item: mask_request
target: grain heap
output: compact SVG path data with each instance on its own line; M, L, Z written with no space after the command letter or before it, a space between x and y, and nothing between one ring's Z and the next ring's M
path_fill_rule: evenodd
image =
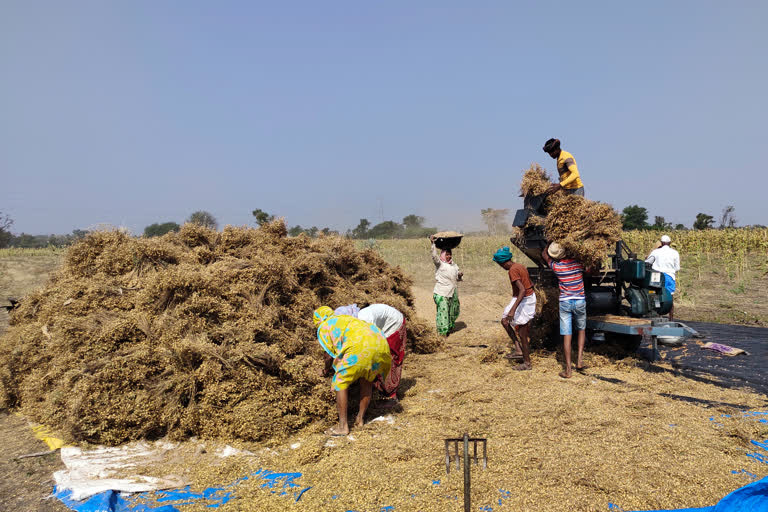
M415 316L409 280L401 270L390 266L371 250L358 251L350 241L336 237L313 239L303 236L288 238L281 219L257 229L226 227L221 233L187 223L179 232L151 239L133 238L119 232L95 232L69 250L65 262L44 288L29 295L12 315L10 328L0 341L0 408L18 407L32 419L47 424L73 440L112 444L142 438L199 436L258 440L284 436L320 419L333 417L335 408L327 380L318 376L322 358L312 320L312 310L321 305L388 303L403 312L407 319L409 342L416 352L434 352L440 342L433 330Z

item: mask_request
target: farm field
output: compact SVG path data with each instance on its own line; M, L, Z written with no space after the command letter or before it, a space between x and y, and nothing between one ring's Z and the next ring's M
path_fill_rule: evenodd
M768 229L738 229L730 230L689 231L670 232L674 246L681 254L681 270L678 276L675 304L676 316L682 320L728 323L759 326L768 326ZM467 237L454 252L454 259L465 274L461 289L467 291L481 291L506 296L511 293L508 279L490 259L494 251L504 245L511 246L507 236ZM378 240L374 242L359 242L361 247L373 246L391 264L400 266L413 277L416 286L431 288L433 281L433 267L429 254L429 243L425 240ZM659 234L647 231L626 231L623 239L640 257L649 254ZM528 266L536 266L513 246L516 261Z
M506 335L497 320L511 293L506 274L489 260L494 249L507 244L505 237L468 237L454 254L466 277L460 288L462 311L457 330L436 354L409 354L405 363L401 412L374 410L368 419L386 418L353 430L351 437L330 442L322 432L327 425L315 425L280 443L232 443L258 455L218 460L195 441L182 442L178 450L184 458L146 468L147 472L184 474L194 489L229 483L261 468L302 473L301 484L311 488L298 502L266 492L255 480L240 483L234 499L221 510L378 511L391 506L396 512L461 510L461 473L445 474L442 439L468 433L488 439L489 469L473 472L473 505L502 510L606 510L611 502L629 510L711 505L727 493L750 482L744 472L765 477L768 466L746 456L750 439L768 439L768 425L742 418L742 411L766 411L766 396L746 389L733 389L685 378L664 360L652 365L641 359L589 351L585 361L590 370L567 381L558 378L560 354L544 351L534 353L532 372L514 372L498 352L506 346ZM715 250L728 232L712 232L713 239L686 240L678 233L682 264L675 310L680 319L768 326L768 262L766 256L767 229L742 235L743 248L733 244ZM56 500L44 500L50 474L61 465L55 456L13 462L13 456L45 449L15 415L0 416L0 445L15 447L0 457L0 510L65 510ZM417 314L431 321L433 270L426 240L382 240L367 244L413 277ZM61 259L61 251L20 252L0 251L0 297L21 295L42 284ZM641 254L649 251L654 238L629 232L627 242ZM3 309L0 332L8 323ZM204 510L203 504L180 510Z

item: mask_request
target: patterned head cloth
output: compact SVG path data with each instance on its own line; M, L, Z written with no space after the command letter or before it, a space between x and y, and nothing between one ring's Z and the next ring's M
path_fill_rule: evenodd
M499 263L504 263L512 260L512 254L508 246L505 246L495 252L493 256L493 261Z
M334 315L334 311L330 307L326 306L322 306L313 312L313 320L316 327L321 323L327 318Z
M334 312L335 315L345 315L352 316L357 318L358 314L360 310L356 303L345 306L338 307Z

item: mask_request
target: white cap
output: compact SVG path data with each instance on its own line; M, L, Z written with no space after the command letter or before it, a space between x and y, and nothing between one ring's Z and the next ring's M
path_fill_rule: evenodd
M671 243L671 238L667 235L663 235L660 240L664 243Z

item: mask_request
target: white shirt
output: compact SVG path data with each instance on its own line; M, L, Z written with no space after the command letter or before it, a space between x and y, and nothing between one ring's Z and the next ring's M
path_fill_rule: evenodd
M458 266L455 262L447 263L441 260L439 251L433 243L431 249L433 261L436 267L435 277L436 282L433 293L444 297L452 297L457 287L459 270Z
M680 269L680 260L678 251L667 245L665 245L660 248L653 250L645 261L652 263L652 269L669 275L675 280L675 275Z
M373 304L360 310L358 314L358 318L368 323L376 325L382 332L383 336L387 338L399 330L403 323L404 319L403 314L393 307L385 304Z

